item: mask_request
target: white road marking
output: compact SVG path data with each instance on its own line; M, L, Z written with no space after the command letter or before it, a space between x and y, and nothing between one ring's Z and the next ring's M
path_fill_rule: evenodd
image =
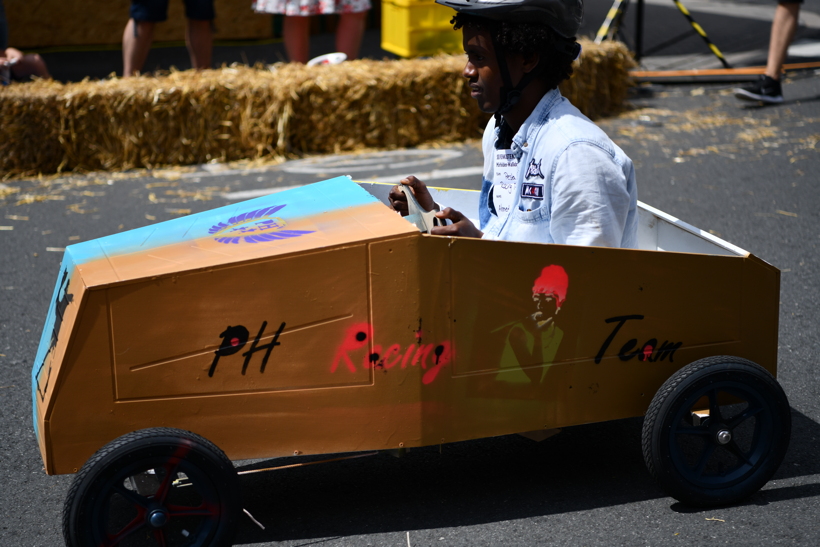
M398 183L404 178L411 174L415 175L418 179L425 182L444 179L472 176L479 176L483 174L483 167L476 166L474 167L458 168L442 170L435 170L424 173L408 173L400 175L380 176L372 177L368 179L361 179L368 182Z
M820 57L820 42L804 42L802 43L798 43L791 45L788 49L788 56L809 57Z
M304 185L294 185L292 186L288 186L272 188L249 190L226 193L222 193L222 197L229 200L245 200L280 192L303 186Z
M442 170L435 170L425 173L416 173L417 178L428 183L435 181L453 178L472 176L481 176L483 173L483 167L478 166L474 167L458 168ZM299 187L304 185L295 185L280 187L232 192L222 194L222 197L229 200L244 200L271 194ZM370 178L372 179L361 180L364 182L378 182L391 184L395 184L408 175L406 174Z
M263 167L232 169L223 164L207 164L202 166L200 171L181 173L180 179L195 179L191 182L199 182L201 178L235 176L244 176L274 172L282 172L298 174L326 174L328 178L339 174L353 175L364 172L368 175L374 172L401 169L407 170L407 174L414 174L412 168L459 158L463 156L463 151L448 149L431 149L429 150L398 150L360 154L326 156L290 161L279 165ZM253 190L248 193L236 192L229 195L243 196L229 199L246 199L281 191L288 188ZM399 177L379 178L378 180L399 182L406 174ZM446 173L440 178L451 178L446 175L447 170L441 171L432 170L432 173ZM424 172L429 177L430 172ZM408 159L413 156L417 159ZM0 183L0 188L5 187ZM407 161L395 161L405 159ZM372 176L368 180L374 180Z
M444 149L417 150L399 150L353 155L355 154L328 156L324 156L302 160L291 161L283 165L281 170L289 173L312 174L322 173L333 174L349 174L363 171L370 172L388 169L401 169L448 160L452 160L460 157L464 154L458 150ZM416 159L405 159L409 157L416 157ZM404 159L405 161L395 161Z

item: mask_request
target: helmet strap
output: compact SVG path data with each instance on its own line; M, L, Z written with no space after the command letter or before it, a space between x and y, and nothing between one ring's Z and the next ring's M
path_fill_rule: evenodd
M500 149L510 148L513 135L508 125L503 122L503 115L512 109L520 101L523 89L534 80L543 68L542 62L529 72L524 74L516 86L513 86L503 47L496 38L495 33L490 33L502 81L502 86L500 90L500 105L494 114L495 126L500 128L499 136L496 145ZM552 43L559 52L571 56L575 59L580 55L581 47L575 40L557 39Z
M503 122L503 115L513 108L520 101L523 89L534 79L540 71L540 67L537 67L531 71L523 75L517 85L513 87L504 49L493 34L491 37L499 69L502 79L502 86L500 90L500 105L494 114L495 120L495 126L500 128L498 139L495 145L500 149L510 148L513 135L508 125Z
M491 37L499 69L502 79L502 86L500 90L500 105L495 114L497 117L509 111L520 99L520 92L521 88L520 84L513 89L504 49L493 33Z
M495 36L494 34L491 38L502 79L502 86L500 92L500 106L495 114L502 115L512 109L520 100L523 89L533 81L540 71L541 67L537 66L531 71L524 74L516 86L513 87L504 49Z

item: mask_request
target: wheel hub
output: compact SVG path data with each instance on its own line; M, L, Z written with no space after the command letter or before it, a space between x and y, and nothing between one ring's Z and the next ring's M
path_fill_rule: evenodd
M722 429L717 432L716 437L717 442L721 445L725 445L729 443L732 439L732 435L730 431L726 429Z
M163 509L155 509L149 513L148 517L148 521L151 526L155 528L160 528L166 525L169 519L169 515L167 511Z

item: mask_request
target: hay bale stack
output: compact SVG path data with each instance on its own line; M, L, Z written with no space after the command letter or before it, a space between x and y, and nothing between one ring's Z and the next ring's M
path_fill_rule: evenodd
M622 110L626 102L628 90L631 84L628 71L637 66L628 48L622 42L606 41L598 45L588 40L580 40L583 49L580 59L575 63L573 76L560 86L561 93L587 116L592 119L615 114Z
M429 59L390 61L352 61L333 66L276 65L274 69L237 67L216 70L174 72L158 76L63 84L42 81L8 86L0 92L0 170L7 175L56 172L62 170L107 170L194 164L202 162L347 151L368 148L400 148L434 141L453 142L480 136L488 115L479 112L461 74L464 56L443 56ZM592 118L621 109L628 85L629 54L621 44L587 45L572 79L562 86L562 91Z
M59 137L59 129L62 122L60 96L64 86L53 82L38 81L31 84L23 85L13 84L0 89L0 115L4 121L0 130L0 174L15 175L46 173L53 173L61 170L64 154L63 147Z

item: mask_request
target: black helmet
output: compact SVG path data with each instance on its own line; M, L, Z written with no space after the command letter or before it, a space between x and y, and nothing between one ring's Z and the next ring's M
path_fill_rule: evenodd
M583 0L436 0L436 3L452 8L456 11L490 19L517 22L543 22L564 38L571 38L575 37L580 27L583 15Z
M533 23L547 25L557 36L552 45L557 50L575 60L580 55L581 47L574 39L580 27L583 15L583 0L436 0L436 3L449 7L463 14L497 21L514 23ZM505 58L504 51L495 34L491 33L492 40L503 81L500 105L495 114L497 125L500 124L501 116L514 107L519 101L523 90L538 74L540 67L524 75L517 85L513 86Z

